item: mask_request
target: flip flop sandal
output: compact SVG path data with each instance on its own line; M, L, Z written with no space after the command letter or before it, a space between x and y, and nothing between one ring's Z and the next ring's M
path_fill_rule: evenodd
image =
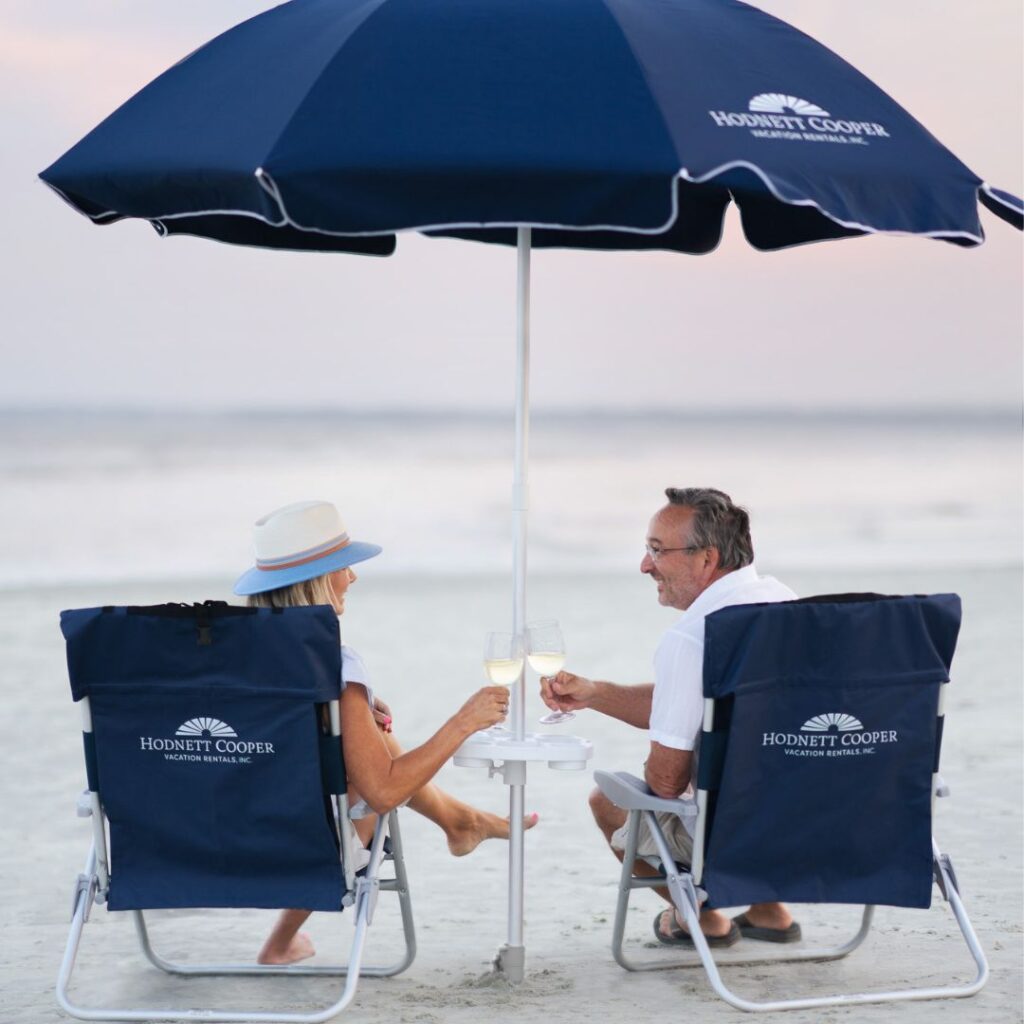
M777 943L792 943L800 941L802 937L801 927L796 921L792 922L790 926L784 929L763 927L752 924L745 913L733 917L733 922L743 937L761 941Z
M694 949L695 945L691 936L676 920L674 912L672 916L670 929L666 934L660 927L663 916L666 911L659 911L654 920L653 927L654 933L659 942L666 945ZM709 948L722 948L734 945L741 937L741 931L733 921L728 932L721 936L704 936Z

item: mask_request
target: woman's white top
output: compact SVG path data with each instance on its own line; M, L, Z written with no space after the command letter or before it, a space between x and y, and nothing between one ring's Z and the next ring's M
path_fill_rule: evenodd
M363 685L366 689L369 706L373 708L373 693L368 682L368 674L363 661L359 654L352 648L342 643L341 648L341 688L343 692L349 683L357 683ZM357 804L350 809L349 817L353 819L361 818L372 812L364 800L360 800ZM369 862L369 851L360 847L357 851L357 858L356 869L359 870Z
M365 687L370 705L373 706L373 693L370 687L368 674L363 660L355 650L347 645L341 644L341 688L343 692L349 683L359 683Z

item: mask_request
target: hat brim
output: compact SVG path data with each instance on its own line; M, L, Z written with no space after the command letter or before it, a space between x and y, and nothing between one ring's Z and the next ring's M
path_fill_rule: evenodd
M273 570L266 570L254 566L242 575L235 583L233 591L236 595L245 596L277 589L324 575L372 558L381 553L382 549L379 545L355 541L334 552L298 566Z

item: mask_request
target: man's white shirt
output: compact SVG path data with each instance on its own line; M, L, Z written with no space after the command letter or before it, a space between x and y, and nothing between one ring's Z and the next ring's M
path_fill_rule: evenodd
M771 577L760 577L752 564L724 575L703 591L675 624L663 635L654 655L654 690L648 737L664 746L682 750L694 750L701 730L703 718L703 694L702 681L704 646L704 619L709 614L726 606L794 600L797 595L788 587Z

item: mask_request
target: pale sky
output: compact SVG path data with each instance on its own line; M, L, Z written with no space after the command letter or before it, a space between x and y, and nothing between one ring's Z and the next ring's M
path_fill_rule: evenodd
M148 225L128 222L97 229L62 203L34 177L133 92L213 34L273 4L249 0L136 0L122 4L91 0L59 5L7 0L0 11L0 176L5 202L0 261L0 405L405 408L511 408L513 389L515 256L512 249L402 235L392 259L248 250L190 238L160 240ZM784 253L758 254L747 245L734 218L719 250L708 256L550 252L534 256L532 399L539 409L647 408L1010 407L1021 402L1022 235L983 211L987 245L972 251L928 240L874 237L810 246ZM822 40L887 90L984 179L1019 195L1022 189L1022 11L1019 0L766 0L759 5Z

